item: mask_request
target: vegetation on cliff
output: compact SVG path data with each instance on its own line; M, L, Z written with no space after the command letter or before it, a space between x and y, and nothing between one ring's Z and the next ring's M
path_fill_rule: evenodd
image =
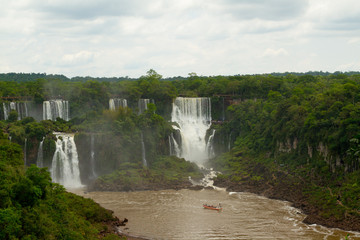
M218 152L225 151L223 141L230 143L233 151L213 160L213 164L222 170L224 174L218 177L218 183L226 182L233 187L261 193L270 196L289 200L309 214L307 221L334 227L341 227L345 229L360 230L359 211L360 207L359 200L360 171L359 162L360 104L359 84L360 80L358 76L337 75L339 76L319 77L310 76L294 77L287 76L277 90L269 90L266 97L254 99L246 99L228 108L229 121L221 125L215 126L218 135L215 139Z
M109 167L100 171L100 175L108 174L101 181L106 182L110 185L120 179L125 182L137 175L142 175L146 184L159 176L155 167L157 160L164 163L171 159L163 156L169 154L168 137L173 131L169 122L171 110L171 101L178 96L201 97L212 97L212 119L221 121L211 127L216 130L213 142L215 151L220 157L212 160L212 164L224 173L218 177L218 183L227 183L232 188L246 189L261 192L273 197L286 199L288 195L292 197L293 202L309 213L309 221L336 226L340 226L342 222L352 229L360 230L349 223L357 221L359 208L358 201L360 181L358 177L359 172L360 126L360 75L356 73L338 73L287 74L217 76L203 77L192 73L186 78L179 77L164 79L152 69L147 74L137 79L101 79L83 78L65 79L54 76L28 76L32 80L26 81L26 76L1 75L0 79L10 81L0 81L0 95L4 97L29 96L39 107L43 100L57 98L69 100L71 120L67 123L61 120L36 122L28 118L16 122L16 112L11 112L8 121L0 121L0 127L16 142L23 146L26 137L36 150L39 142L46 136L45 143L51 156L51 131L72 131L77 132L75 139L79 148L79 155L84 159L90 159L81 149L90 148L92 135L98 146L108 146L110 150L101 155ZM126 98L130 108L121 108L116 111L109 111L108 100L113 97ZM151 104L145 113L137 115L137 102L141 97L155 100L156 107ZM142 169L141 143L141 134L144 140L149 168ZM282 189L290 194L281 196L275 192ZM173 158L174 164L181 160ZM28 157L35 155L28 152ZM125 171L124 166L130 167ZM8 102L11 98L3 100Z

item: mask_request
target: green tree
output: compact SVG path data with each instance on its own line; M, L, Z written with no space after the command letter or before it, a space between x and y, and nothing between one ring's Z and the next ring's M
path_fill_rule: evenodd
M11 122L16 122L18 119L18 115L17 111L13 110L11 111L10 112L8 117L8 121Z
M21 215L17 209L13 208L6 208L4 209L0 209L0 238L1 240L10 239L18 239L19 233L21 229L22 225L21 224Z

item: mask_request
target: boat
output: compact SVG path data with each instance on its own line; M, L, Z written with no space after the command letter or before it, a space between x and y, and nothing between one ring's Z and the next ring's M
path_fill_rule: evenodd
M221 211L222 209L222 207L220 203L218 206L216 206L206 204L203 204L203 208L213 210Z

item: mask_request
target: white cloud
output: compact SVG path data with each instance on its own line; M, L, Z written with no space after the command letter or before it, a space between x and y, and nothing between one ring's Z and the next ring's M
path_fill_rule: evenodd
M93 59L95 54L91 52L87 51L83 51L73 54L69 54L63 55L62 59L62 63L66 65L73 65L71 66L82 65L91 62Z
M356 61L358 62L352 62L343 64L339 66L337 70L340 71L359 71L360 67L360 61Z
M190 72L196 72L200 75L251 73L258 73L278 71L295 71L345 69L353 70L358 57L353 53L360 52L359 40L360 2L353 0L336 1L332 0L199 0L156 0L152 1L142 0L127 1L123 0L61 0L44 1L36 0L27 0L11 1L0 0L1 7L0 12L0 71L63 73L69 76L83 75L104 76L126 76L137 77L145 74L149 68L153 68L164 76L186 75Z
M352 38L348 40L348 44L356 44L360 43L360 38Z
M286 56L290 54L283 48L276 49L268 48L267 48L263 54L262 57L269 57Z

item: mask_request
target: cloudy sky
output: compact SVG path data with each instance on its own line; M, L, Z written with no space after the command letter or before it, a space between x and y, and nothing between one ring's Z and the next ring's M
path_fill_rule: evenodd
M356 0L195 0L32 0L0 0L0 72L45 72L49 74L63 74L69 77L80 76L108 77L117 76L139 77L152 68L165 77L178 76L186 76L191 72L206 76L263 73L293 71L360 71L360 1Z

